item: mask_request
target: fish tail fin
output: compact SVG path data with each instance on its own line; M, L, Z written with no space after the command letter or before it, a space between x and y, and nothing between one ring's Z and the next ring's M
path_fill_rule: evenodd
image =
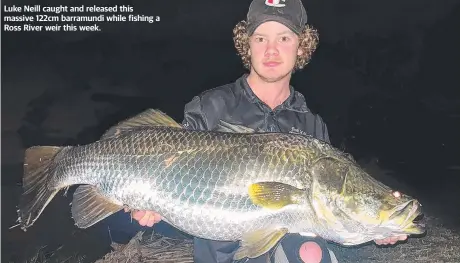
M54 175L53 162L57 154L66 147L42 146L36 146L26 149L24 161L23 188L23 193L20 199L18 209L18 221L21 228L24 231L34 223L48 204L60 189L50 187L49 183Z

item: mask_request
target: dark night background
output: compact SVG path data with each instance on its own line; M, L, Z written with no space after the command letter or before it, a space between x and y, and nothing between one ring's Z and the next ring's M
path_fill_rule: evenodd
M99 23L102 32L4 32L2 23L2 226L2 260L19 260L18 252L46 243L52 248L77 233L84 236L86 232L79 230L63 230L57 226L72 225L68 208L69 197L58 197L50 204L34 227L24 234L19 228L8 229L16 220L15 207L19 199L23 152L25 148L34 145L84 144L97 140L104 130L117 122L146 108L159 108L177 120L182 121L184 105L201 92L233 81L245 72L232 42L232 27L244 18L251 0L227 1L216 0L185 1L14 1L15 5L35 4L48 5L132 5L135 14L160 16L162 21L151 24L126 22ZM304 2L309 18L309 23L319 31L320 42L310 64L303 70L294 74L292 85L304 94L312 111L320 113L327 124L333 144L362 160L378 160L378 165L396 172L391 180L409 186L421 200L431 204L432 211L445 220L446 224L455 227L460 226L460 137L460 1L397 0L377 1L310 0ZM102 245L88 237L85 246ZM12 0L1 3L11 6Z

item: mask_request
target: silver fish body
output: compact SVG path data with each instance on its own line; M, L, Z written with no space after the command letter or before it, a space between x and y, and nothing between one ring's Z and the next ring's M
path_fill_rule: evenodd
M219 240L239 240L245 232L276 225L292 228L292 232L306 232L313 230L314 222L308 222L314 218L309 209L302 206L298 206L277 210L268 210L252 203L247 190L252 183L271 181L294 185L299 188L305 188L311 179L305 169L308 165L287 159L283 160L283 156L294 158L301 145L314 144L308 137L279 134L244 134L214 133L161 127L144 129L124 134L117 138L100 141L89 145L70 149L61 160L57 161L57 167L62 171L54 184L57 189L70 184L88 184L96 186L102 193L115 203L137 209L157 211L171 224L195 236Z
M113 128L98 141L87 145L72 147L55 147L48 162L39 167L46 167L46 179L27 179L27 170L24 179L25 197L34 192L35 201L25 200L20 204L19 218L24 230L33 223L47 204L59 190L75 184L81 185L74 194L72 213L78 227L88 227L125 207L138 210L149 210L158 212L166 222L191 235L214 240L242 241L242 249L235 258L254 257L270 248L286 233L305 233L319 235L328 240L343 244L347 243L346 237L361 235L358 242L367 242L383 232L356 233L367 229L360 223L354 229L344 226L339 215L330 210L330 204L344 184L344 179L336 180L333 173L323 172L341 168L358 169L353 160L326 143L307 136L292 134L270 133L203 131L186 130L154 111L144 113ZM30 160L37 155L32 147L28 155ZM42 170L35 178L45 178ZM37 181L42 181L45 187L38 187ZM261 239L271 240L264 246ZM382 184L370 187L383 188ZM40 146L37 151L47 149ZM368 178L370 184L376 183ZM347 222L355 222L349 218Z

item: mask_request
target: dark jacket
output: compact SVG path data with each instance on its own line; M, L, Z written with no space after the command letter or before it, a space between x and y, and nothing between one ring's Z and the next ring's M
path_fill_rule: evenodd
M205 130L213 130L220 119L235 124L239 124L265 131L280 132L299 132L309 134L319 139L330 142L327 127L320 116L311 112L307 106L304 96L290 87L291 93L287 100L276 108L272 110L253 93L246 80L247 75L245 74L233 83L227 84L204 92L198 96L196 96L185 106L183 123L187 128Z
M330 142L326 125L320 116L311 112L307 106L304 96L290 87L290 95L284 103L272 110L253 93L246 80L248 74L245 74L232 83L225 85L206 91L195 97L185 106L183 124L187 129L210 130L214 130L219 120L223 120L230 123L243 125L258 130L269 132L294 132L308 134L324 141ZM234 242L219 242L195 238L194 259L196 263L230 262L234 251L239 245ZM266 259L257 259L244 261L249 263L262 262L266 262ZM299 248L303 241L299 241Z

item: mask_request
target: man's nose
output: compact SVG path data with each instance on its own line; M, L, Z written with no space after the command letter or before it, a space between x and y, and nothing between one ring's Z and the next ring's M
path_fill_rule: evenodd
M272 56L277 55L279 54L276 41L269 41L267 45L266 52L265 51L265 56Z

